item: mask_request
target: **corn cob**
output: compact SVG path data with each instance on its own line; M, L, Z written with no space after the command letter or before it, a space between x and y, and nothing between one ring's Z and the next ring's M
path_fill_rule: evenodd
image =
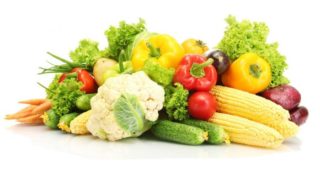
M275 129L285 138L293 136L297 133L298 127L293 122L289 121L290 116L288 111L284 109L280 106L276 104L271 101L259 96L252 94L239 90L227 87L221 86L215 86L211 92L215 94L217 102L217 111L224 113L238 116L246 118L250 120L258 122L266 125Z
M64 115L61 117L60 118L58 125L57 125L59 129L60 129L65 132L70 133L71 133L70 124L79 114L75 112L74 112L72 113L71 113Z
M256 122L237 116L226 114L216 112L214 116L208 120L212 122L221 126L224 128L230 137L230 141L236 143L267 148L275 148L280 146L284 139L282 135L279 132L272 128Z
M91 114L91 110L90 110L88 111L87 111L83 113L78 116L73 120L71 121L70 125L70 129L72 134L76 134L80 135L89 134L89 132L86 126L86 124Z

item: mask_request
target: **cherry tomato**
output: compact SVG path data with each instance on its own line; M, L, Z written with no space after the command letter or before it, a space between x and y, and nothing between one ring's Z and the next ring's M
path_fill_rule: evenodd
M189 97L188 104L188 110L190 115L195 118L203 120L207 120L213 116L216 111L216 105L217 107L216 99L214 95L208 92L204 91L199 91L197 92L196 92Z

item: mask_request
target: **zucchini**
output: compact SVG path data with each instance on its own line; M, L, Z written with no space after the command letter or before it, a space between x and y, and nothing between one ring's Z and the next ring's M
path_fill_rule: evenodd
M200 128L203 130L208 132L208 138L207 142L211 144L221 144L229 141L229 138L227 134L224 129L220 126L213 123L208 122L201 120L187 119L181 122L181 123L196 127Z
M70 113L62 116L59 121L58 127L63 131L71 133L69 132L71 132L70 127L70 125L71 121L75 119L79 114L80 113L75 112L74 113Z
M203 143L208 137L208 133L203 130L200 128L191 126L184 124L174 122L167 120L162 120L151 128L151 131L153 135L159 138L164 140L176 142L184 144L193 145L198 145Z
M59 122L59 118L60 119L58 115L56 114L54 110L50 109L51 110L46 111L43 116L43 121L46 126L52 129L56 129L58 128L57 126Z
M91 108L91 106L90 101L92 97L96 95L96 93L91 93L93 94L87 94L81 95L81 96L77 98L76 102L76 106L79 110L86 111L90 110Z

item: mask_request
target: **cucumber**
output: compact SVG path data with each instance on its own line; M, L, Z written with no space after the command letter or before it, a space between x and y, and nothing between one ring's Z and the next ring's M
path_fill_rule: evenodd
M75 112L74 113L70 113L62 116L59 121L59 124L57 126L62 130L66 132L71 132L70 127L70 125L71 121L75 119L75 117L76 117L80 114Z
M222 127L213 123L208 122L201 120L187 119L181 122L181 123L196 127L200 128L203 130L208 132L208 138L207 142L211 144L221 144L225 142L228 142L228 136L225 131Z
M59 118L60 119L58 115L56 114L54 110L50 109L51 110L46 111L43 116L43 120L45 125L50 128L52 129L56 129L58 128L57 126L59 122Z
M91 108L91 106L90 101L92 97L96 95L96 93L91 93L93 94L85 94L77 98L76 102L76 106L79 110L86 111L90 110Z
M164 140L176 142L184 144L193 145L198 145L203 143L208 137L208 133L203 130L200 128L191 126L184 124L174 122L167 120L162 120L151 128L151 131L153 135L159 138Z

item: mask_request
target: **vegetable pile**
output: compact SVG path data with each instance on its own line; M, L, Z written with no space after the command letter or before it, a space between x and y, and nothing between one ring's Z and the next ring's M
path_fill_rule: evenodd
M55 73L54 77L49 85L38 84L45 89L47 96L43 99L31 99L19 102L29 106L13 114L7 115L6 119L11 120L15 118L18 122L32 124L43 124L52 129L58 129L66 133L77 135L90 134L98 138L110 141L117 141L125 138L138 137L144 134L151 134L157 139L191 145L197 145L205 143L217 145L235 143L266 148L277 148L287 139L296 135L300 125L306 122L308 111L306 107L300 105L301 95L297 89L289 85L289 81L283 74L287 66L286 58L279 52L277 43L267 43L267 37L270 31L265 23L245 21L238 22L235 17L229 16L226 20L228 24L224 36L214 49L209 49L203 41L191 37L180 43L172 35L149 32L146 27L144 20L131 24L121 20L118 26L112 26L104 32L109 46L100 50L98 42L88 39L81 40L77 48L69 53L70 60L58 56L52 53L47 53L61 64L50 63L51 67L40 67L40 74Z

